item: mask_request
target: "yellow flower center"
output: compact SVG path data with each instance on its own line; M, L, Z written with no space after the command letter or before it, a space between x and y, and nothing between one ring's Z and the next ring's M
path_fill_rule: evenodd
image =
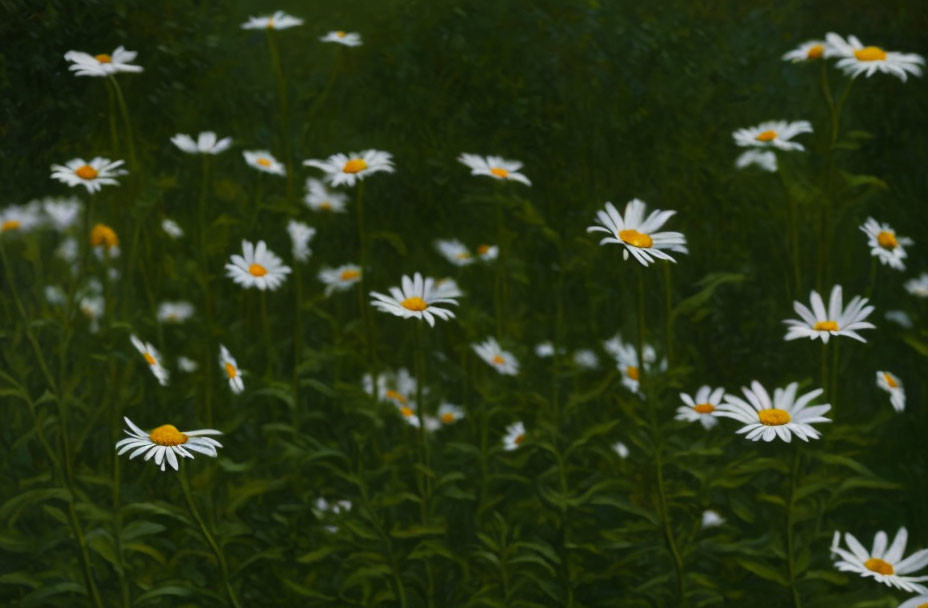
M506 364L504 358L499 354L495 354L492 359L492 363L496 365L502 365Z
M756 140L759 141L766 142L774 140L777 136L777 132L772 130L768 130L761 133L756 136Z
M256 263L250 265L248 270L250 274L256 277L262 277L266 275L268 271L265 267Z
M407 418L411 417L415 414L414 413L412 409L404 406L400 408L400 412L403 417Z
M488 253L490 249L490 245L486 244L480 244L477 248L476 250L479 255L484 255Z
M837 322L829 320L824 321L820 321L816 322L812 329L819 331L838 331L839 329Z
M319 204L319 208L322 210L329 211L332 209L332 205L328 201L324 201Z
M262 158L257 158L255 162L259 165L266 168L270 167L272 165L272 161L271 160L267 158L261 157Z
M820 44L813 45L815 46L810 47L807 53L807 59L819 59L823 57L824 50L824 46Z
M365 160L358 158L352 159L346 162L343 168L344 173L354 174L362 171L368 167L368 165Z
M4 232L10 230L14 230L19 228L21 224L18 220L8 220L0 224L0 232Z
M495 176L502 179L506 179L509 175L509 171L505 169L497 167L490 168L490 172Z
M712 412L715 410L715 406L710 403L701 403L703 404L698 404L693 407L694 411L695 411L701 414L707 414Z
M347 33L344 31L337 31L336 33L337 37L342 38L346 37Z
M149 436L150 440L155 443L162 446L174 446L183 444L188 441L188 436L182 433L173 425L167 424L154 429Z
M98 171L90 165L84 165L74 170L75 174L82 179L87 180L95 179L98 175Z
M425 310L428 306L426 302L421 297L415 296L406 299L401 303L402 307L412 311L421 311Z
M112 59L110 55L108 54L97 54L99 55L95 55L95 59L100 63L111 63Z
M880 231L877 236L877 241L880 246L885 249L890 250L894 249L898 246L898 242L896 238L894 233L890 231Z
M385 394L388 398L395 400L405 405L408 401L406 397L394 390L387 390Z
M626 371L626 375L631 379L637 381L640 376L638 367L634 366L627 366Z
M344 270L338 277L343 281L347 281L352 280L358 278L361 274L359 270L348 269L350 270Z
M869 46L862 49L855 50L854 53L855 57L860 61L870 61L885 60L887 56L885 51L879 47Z
M452 423L455 419L455 415L454 414L450 412L445 412L441 417L442 422L446 424Z
M791 419L790 414L786 411L781 409L773 408L759 411L758 414L759 419L762 424L768 426L780 426L789 423Z
M513 439L513 443L516 445L521 445L521 444L524 440L524 434L519 435Z
M229 379L235 378L238 374L236 367L230 362L225 362L224 367L225 371Z
M472 257L470 253L465 251L463 251L455 255L456 259L464 260L469 259Z
M155 358L148 352L144 352L143 355L146 361L150 366L154 366L157 363Z
M635 230L626 229L619 232L619 239L632 246L640 248L650 248L653 244L653 240L649 235L641 233Z
M899 386L897 381L895 380L893 376L888 373L884 372L883 377L884 375L884 380L890 388L896 388Z
M915 608L928 608L928 602L920 604Z
M103 224L97 224L92 228L90 239L92 246L98 246L102 245L109 249L119 245L119 241L117 235L111 228Z
M869 570L884 575L891 575L895 572L893 566L887 562L879 558L874 558L872 557L863 564Z
M267 26L265 26L269 29L274 29L275 25L273 17L270 17L268 20Z

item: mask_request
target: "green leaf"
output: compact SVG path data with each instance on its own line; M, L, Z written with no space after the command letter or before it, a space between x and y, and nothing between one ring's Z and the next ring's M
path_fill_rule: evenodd
M132 605L143 605L151 600L167 596L180 597L189 597L193 595L191 590L187 587L176 586L172 585L160 587L148 591L135 598Z
M671 314L671 320L675 319L681 315L692 315L705 305L715 292L718 287L726 284L739 283L745 280L745 275L738 273L717 272L708 274L696 283L697 287L701 287L700 291L686 298L678 303Z
M738 558L737 561L743 568L764 579L778 584L785 587L789 587L789 583L785 576L775 569L760 562L755 561L742 558Z

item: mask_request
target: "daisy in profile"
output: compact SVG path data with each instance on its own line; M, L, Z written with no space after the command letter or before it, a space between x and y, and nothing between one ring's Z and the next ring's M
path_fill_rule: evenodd
M800 44L799 46L783 55L782 59L786 61L790 61L794 63L812 61L830 57L833 53L825 41L815 40L810 40Z
M76 197L62 198L49 197L42 201L42 208L49 222L54 229L63 232L68 230L77 223L82 207L81 203Z
M701 528L704 529L712 527L716 527L724 524L726 520L714 510L705 510L702 515L701 520Z
M440 239L435 242L436 248L443 257L456 266L465 266L474 263L474 256L463 243L456 239Z
M495 338L489 337L483 343L472 344L472 348L483 360L494 368L499 373L503 375L509 375L516 376L519 372L519 362L512 353L502 350L502 349Z
M906 329L912 328L914 324L910 316L904 310L889 310L884 315L886 319L895 323Z
M456 298L463 297L463 293L453 278L445 278L437 279L435 280L432 292L433 297L440 298Z
M350 288L361 280L361 270L359 266L352 264L346 264L335 268L323 268L319 271L318 276L319 280L326 285L324 293L326 297L330 296L334 291L344 291Z
M464 410L459 406L448 403L442 403L439 407L437 414L438 419L442 425L450 425L464 418Z
M811 406L807 405L823 393L823 389L815 389L796 399L798 383L794 382L783 388L775 389L772 401L765 388L758 381L753 381L750 389L746 387L741 388L745 399L729 394L724 395L725 402L716 409L715 415L734 419L745 424L737 433L744 434L747 440L769 442L778 437L788 443L793 433L802 440L817 439L821 435L811 424L832 422L822 415L831 409L830 403Z
M139 338L134 335L130 335L130 339L133 345L145 359L153 374L161 385L164 386L168 385L169 374L168 370L162 366L160 355L151 343L142 342Z
M735 164L737 168L742 169L752 165L755 165L761 169L770 172L776 172L778 168L776 154L769 150L749 149L741 154L736 160Z
M360 46L362 43L360 34L355 32L347 32L339 30L337 31L331 31L319 39L322 41L336 43L351 47Z
M621 442L617 442L612 445L613 450L622 460L626 459L629 455L629 449L625 443Z
M860 542L850 533L844 533L844 539L848 549L840 547L841 536L840 532L835 532L830 552L842 558L835 562L835 567L842 572L856 572L862 577L875 579L879 583L913 593L928 594L928 589L920 581L928 580L928 576L905 576L916 572L928 564L928 549L922 549L903 559L908 537L907 529L902 526L887 549L888 537L885 531L878 531L875 536L872 549L868 552Z
M606 202L605 209L597 212L598 225L588 227L586 232L604 232L610 235L601 239L600 245L614 243L623 247L623 259L627 260L630 252L641 265L647 266L656 258L675 262L674 258L662 250L676 250L681 247L685 248L686 240L684 234L677 232L655 232L676 212L655 210L645 219L646 204L638 199L634 199L626 204L624 215L619 213L611 202Z
M905 270L903 259L908 256L903 248L914 243L911 238L898 236L888 224L881 224L871 217L867 217L866 223L859 228L868 236L868 245L871 249L871 255L878 258L883 265L887 265L898 270Z
M836 66L853 79L864 73L868 78L877 71L897 76L904 82L909 74L920 77L925 58L917 54L888 51L876 46L864 46L853 34L846 39L830 31L825 37L832 51L830 56L839 57Z
M272 154L265 150L259 150L255 151L243 151L243 156L247 164L260 171L281 176L286 176L286 168L283 164L276 160Z
M343 193L328 189L322 181L314 178L308 178L306 181L306 188L307 192L304 198L304 202L311 210L316 211L339 213L345 213L348 196Z
M104 253L110 257L116 257L119 253L119 238L113 229L103 224L97 224L91 229L90 242L91 246L99 253Z
M241 29L265 29L282 30L298 26L303 24L303 20L289 15L283 11L277 10L271 16L249 17L249 20L241 25Z
M264 241L260 241L255 245L248 241L242 241L243 255L233 254L231 258L231 262L226 264L227 275L244 288L250 288L255 287L261 290L276 290L284 281L291 271L290 267L284 265L278 256L268 250Z
M69 161L64 165L51 165L51 177L60 181L71 187L84 186L90 194L100 190L105 185L118 185L117 177L127 175L128 171L118 168L125 162L121 160L114 161L101 157L96 157L86 163L83 158L76 158Z
M26 233L39 226L42 219L39 213L36 205L30 205L20 206L14 205L0 210L0 234L12 233Z
M194 312L194 306L190 302L184 301L165 301L159 305L157 313L157 320L162 323L170 323L177 324L185 322L193 316Z
M473 154L463 153L458 158L459 162L471 169L471 175L481 175L504 181L517 181L529 186L531 182L526 176L519 172L524 164L518 161L507 160L497 156L482 156Z
M166 464L179 471L178 457L194 458L193 452L213 457L218 457L217 449L223 446L209 435L222 435L220 431L210 429L180 432L175 426L168 424L156 428L149 433L145 433L128 418L123 417L128 428L125 432L129 437L116 442L117 455L121 455L131 450L130 460L143 454L145 462L153 458L155 465L165 472Z
M794 300L794 310L802 319L783 320L789 327L784 339L788 341L807 337L813 340L820 338L825 344L833 336L846 336L863 342L867 342L855 330L876 328L865 320L875 308L867 305L868 299L855 296L844 309L842 305L842 287L836 284L832 289L827 312L821 297L814 289L811 293L811 310L800 302Z
M177 361L178 367L182 372L188 373L192 373L198 370L199 364L195 361L185 356L180 356Z
M220 344L219 364L228 379L229 385L234 394L238 394L242 393L244 389L244 384L241 375L241 371L238 367L235 359L224 345Z
M924 298L928 297L928 273L922 273L919 277L908 280L904 285L905 288L909 293L918 297Z
M143 71L142 67L129 63L136 59L137 52L126 50L123 46L119 46L110 54L103 54L91 55L87 53L73 50L67 52L63 57L72 64L67 68L77 76L106 77L121 72L139 73Z
M792 122L782 121L767 121L755 126L736 130L733 135L736 144L741 147L773 148L786 151L797 150L804 150L803 145L790 140L800 133L812 133L812 125L807 121L796 121Z
M893 374L887 371L876 371L876 382L878 387L889 393L892 406L896 412L902 412L905 408L906 395L900 379Z
M898 608L925 608L928 604L928 595L919 595L908 600L899 605Z
M457 301L450 297L438 297L433 291L434 279L428 277L424 278L417 271L412 278L406 275L402 276L401 287L391 287L388 295L376 292L370 292L372 299L370 304L379 310L404 318L424 319L430 326L434 326L435 317L445 320L455 317L453 312L437 305L457 305Z
M596 354L590 349L578 349L573 356L573 361L576 366L582 369L591 370L597 369L599 365L599 360Z
M291 219L288 223L287 230L292 242L292 247L293 257L298 261L305 262L310 258L311 250L309 247L309 243L316 233L316 229L309 226L302 222Z
M481 260L487 262L497 259L499 252L499 248L497 245L481 244L476 248L476 253Z
M414 408L417 385L415 378L405 368L401 368L395 372L385 372L378 375L375 384L371 374L365 374L362 379L362 385L365 392L380 401L386 401L392 403L398 407L410 405Z
M228 149L232 143L232 137L226 137L218 140L216 133L212 131L200 132L195 141L192 136L185 134L177 134L172 137L171 141L177 148L186 153L191 154L203 154L216 155L221 153Z
M420 418L415 408L415 403L409 403L404 405L396 404L396 410L405 423L415 428L419 428L421 424Z
M638 358L635 346L622 340L621 335L618 334L603 344L604 349L615 358L618 370L622 372L622 384L632 392L639 395L641 365ZM643 355L645 371L649 372L664 368L665 362L656 367L657 355L652 345L644 344Z
M161 223L162 230L169 236L174 239L177 239L182 237L184 233L182 228L172 219L168 218L164 218Z
M325 172L324 180L333 186L346 185L353 186L357 181L377 172L394 172L391 153L372 149L360 152L352 152L348 154L337 153L324 160L318 160L312 159L303 161L304 165L318 168Z
M685 393L680 393L680 398L686 405L678 407L675 419L690 422L699 421L706 430L710 429L719 422L715 416L716 409L721 405L725 393L723 388L717 388L713 390L710 386L704 385L698 389L695 398Z
M520 447L525 439L526 431L523 422L520 421L507 426L503 440L503 446L505 451L512 451Z

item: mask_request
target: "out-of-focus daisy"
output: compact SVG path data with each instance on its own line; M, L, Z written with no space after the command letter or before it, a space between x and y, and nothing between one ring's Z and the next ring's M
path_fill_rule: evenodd
M886 51L880 47L872 46L864 46L855 36L851 35L846 40L837 34L832 32L826 34L826 39L831 50L830 56L839 57L836 66L853 79L864 73L868 78L878 71L899 77L902 81L906 81L908 73L919 77L922 72L922 66L925 62L923 57L917 54Z
M747 167L751 165L755 165L764 170L770 172L776 172L778 168L776 154L769 150L763 150L751 149L742 153L736 160L736 167L740 169Z
M319 39L324 42L332 42L351 47L360 46L362 43L360 34L355 32L347 32L339 30L337 31L331 31Z
M415 403L410 402L406 404L395 404L397 412L406 423L415 428L419 428L421 423L420 418L417 412Z
M169 374L168 370L162 365L160 355L151 343L144 342L134 335L130 335L130 341L143 357L150 368L153 374L161 385L164 386L168 385Z
M303 24L303 20L287 14L283 11L279 10L272 15L268 16L253 17L249 16L249 20L241 25L241 29L269 29L282 30L298 26Z
M82 313L90 322L89 330L94 334L99 328L99 321L104 312L105 306L105 302L103 296L99 294L89 294L80 298L79 307Z
M67 295L61 287L57 285L48 285L44 287L43 293L47 303L54 305L63 305L67 299Z
M639 363L637 353L634 345L624 342L619 334L603 343L604 349L615 358L618 370L622 371L622 383L632 392L639 393L640 383L641 364ZM658 366L654 366L657 359L656 353L652 345L645 344L643 350L643 357L646 372L654 371Z
M237 363L235 359L224 345L220 344L220 348L219 363L220 367L226 375L231 389L234 393L239 394L243 392L244 388L244 384L241 375L241 371L238 367Z
M465 266L474 263L474 256L463 243L456 239L440 239L435 242L435 245L441 255L446 258L449 262L458 266Z
M704 529L719 526L725 523L726 520L714 510L705 510L702 515L701 520L701 528Z
M457 301L449 297L437 297L433 291L434 279L428 277L424 278L417 271L412 278L406 275L402 276L401 287L391 287L388 295L371 291L371 305L381 311L405 318L424 319L430 326L434 326L435 316L445 321L454 317L454 313L448 309L437 306L442 304L457 305Z
M13 205L0 210L0 234L13 233L25 233L30 231L41 224L41 219L36 205L29 205L21 206Z
M690 422L699 421L706 430L715 426L718 422L715 416L716 409L721 405L725 390L721 388L712 389L708 384L698 388L695 398L685 393L680 393L680 398L687 405L678 407L675 419Z
M541 358L546 358L551 357L555 354L555 349L553 343L549 341L545 341L536 345L535 350L535 355Z
M113 229L101 223L94 226L91 231L90 240L90 245L98 250L105 251L108 256L115 257L119 255L119 240L117 235Z
M308 178L306 182L307 193L304 198L304 201L309 208L315 211L323 211L337 213L341 213L346 212L346 206L348 197L343 193L328 189L322 181L314 178Z
M121 455L131 450L130 459L143 454L145 462L153 458L155 463L163 472L168 464L175 470L179 470L178 456L193 459L193 452L217 458L217 449L223 445L209 436L222 434L219 430L208 429L189 431L179 431L175 426L168 424L157 427L149 433L145 433L128 418L123 417L129 429L124 432L130 436L116 443L117 454Z
M121 160L114 161L101 157L96 157L86 163L83 158L76 158L69 161L64 165L51 165L51 177L60 181L71 187L84 186L89 193L99 191L103 185L118 185L116 177L126 175L128 171L118 168L125 162Z
M357 180L362 180L369 175L378 172L394 172L391 153L370 149L363 151L346 154L338 153L331 156L324 160L311 159L303 161L304 165L318 168L325 172L324 180L334 187L343 184L353 186Z
M242 240L243 255L233 254L231 258L231 262L226 264L227 275L244 288L256 287L261 290L276 290L284 281L291 271L290 267L283 265L281 259L267 248L264 241L260 241L255 245L248 241Z
M260 171L281 176L286 176L287 171L285 165L276 160L272 154L265 150L260 150L256 151L243 151L243 156L247 164Z
M904 285L905 289L911 294L923 298L928 297L928 273L922 273L919 277L908 280Z
M216 155L221 153L228 149L232 143L232 137L226 137L218 140L216 133L211 131L200 132L195 141L190 135L184 134L176 134L171 138L171 142L182 151L191 154L205 154Z
M893 374L887 371L876 371L876 382L878 387L886 391L890 394L891 403L895 411L900 412L904 411L905 407L906 395L901 380Z
M492 261L498 258L499 248L497 245L481 244L476 248L476 252L479 258L483 261Z
M867 306L868 299L856 295L849 303L845 309L842 305L842 287L836 284L832 289L827 312L821 297L814 289L811 293L811 310L800 302L794 300L794 310L802 319L783 320L789 327L784 339L791 340L807 337L813 339L821 338L826 344L831 336L847 336L863 342L867 342L855 330L875 328L873 324L863 321L874 311L874 306Z
M812 132L812 125L807 121L796 121L792 122L782 121L767 121L755 126L736 130L733 135L736 145L744 147L774 148L787 151L792 150L804 150L803 146L797 142L789 141L798 134Z
M68 237L63 239L55 251L55 255L68 262L75 262L79 252L78 242L76 238L72 237Z
M361 270L359 266L352 264L347 264L334 268L324 268L319 271L318 276L319 280L326 285L324 293L326 297L330 295L335 291L343 291L358 283L361 279Z
M59 231L65 231L72 227L78 220L82 207L80 201L74 197L67 198L47 198L42 201L42 208L53 228Z
M494 368L499 373L505 375L517 375L519 372L519 364L514 355L502 349L495 338L489 337L483 343L472 344L473 349L483 360Z
M614 243L623 247L623 258L627 260L630 252L642 265L646 266L657 258L675 262L674 258L662 250L666 249L671 250L685 246L686 242L685 236L678 232L656 232L676 211L655 210L645 219L646 204L638 199L634 199L627 203L624 214L620 214L610 201L605 203L605 211L601 210L597 212L598 225L588 227L586 232L604 232L610 235L601 239L600 244Z
M520 421L507 426L503 440L504 450L509 451L515 450L521 446L525 438L526 432L523 422Z
M194 306L190 302L184 301L165 301L159 305L157 313L157 318L160 323L182 323L190 319L194 313Z
M184 233L181 227L180 227L175 220L168 218L163 219L161 224L162 230L172 238L176 239L182 237Z
M187 373L191 373L195 372L199 368L199 364L195 361L185 356L180 356L177 361L178 367L181 371Z
M514 180L530 186L531 182L526 176L519 172L523 165L520 161L507 160L497 156L488 156L484 157L479 155L463 153L458 157L458 161L470 168L472 175L482 175L505 181Z
M817 60L830 57L833 52L825 41L815 40L811 40L802 43L793 50L786 53L782 56L783 60L790 61L794 63Z
M887 549L888 537L885 531L878 531L875 536L872 549L868 552L860 542L850 533L844 533L844 539L849 549L840 547L841 533L836 531L830 551L842 558L835 563L835 567L842 572L855 572L866 578L872 578L885 585L915 593L928 593L928 589L920 581L928 580L928 576L907 576L928 565L928 549L922 549L903 559L908 537L907 528L901 527Z
M437 412L437 417L442 425L447 425L452 424L462 419L465 414L463 408L454 404L446 403L441 403Z
M311 250L309 247L309 243L316 233L316 229L311 227L304 223L291 219L288 223L287 230L292 242L292 250L294 258L298 261L305 262L310 258Z
M912 328L914 324L908 313L902 310L889 310L884 315L886 319L898 324L904 328Z
M888 224L881 224L871 217L867 217L866 223L859 228L868 236L868 245L871 249L871 255L877 257L882 264L900 270L905 270L903 259L908 256L903 247L912 245L914 242L911 238L898 236Z
M815 389L796 399L797 382L790 383L784 388L775 389L772 402L765 388L758 381L753 381L750 389L746 387L741 388L746 400L731 394L726 394L724 403L716 409L715 415L734 419L745 424L737 433L745 435L746 439L754 441L762 440L769 442L777 437L786 442L790 442L792 433L804 441L819 438L820 434L811 424L832 421L822 416L831 409L830 404L823 404L807 407L809 403L822 394L823 389Z
M590 370L597 369L599 365L599 360L595 353L590 349L578 349L573 356L573 361L576 366L580 368Z
M314 504L316 510L321 514L329 513L340 514L348 511L351 509L352 503L347 500L338 500L330 502L322 497L318 497Z
M433 286L432 295L437 298L458 298L464 295L455 281L451 278L445 277L447 278L436 279Z
M920 595L907 600L897 607L899 608L928 608L928 595Z
M629 449L625 443L621 442L617 442L612 445L613 451L622 459L626 459L629 455Z
M126 50L123 46L119 46L110 54L101 54L93 55L83 52L71 50L64 54L64 58L72 63L68 69L75 72L75 76L106 77L119 72L127 72L138 73L143 71L143 67L129 63L137 57L137 52Z
M385 372L378 375L375 384L371 374L365 374L362 379L362 385L365 392L380 401L388 401L398 407L412 405L414 409L417 386L415 378L405 368L401 368L395 372Z

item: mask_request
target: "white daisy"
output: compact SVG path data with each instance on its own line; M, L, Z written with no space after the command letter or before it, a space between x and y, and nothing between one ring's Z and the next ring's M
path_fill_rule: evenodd
M415 408L416 404L411 402L403 405L395 404L396 410L404 421L411 426L415 428L420 428L420 419Z
M435 242L435 245L441 255L446 258L449 262L458 266L465 266L474 263L474 256L463 243L456 239L440 239Z
M524 441L526 433L524 423L520 421L507 426L503 440L504 450L511 451L520 447Z
M44 287L43 292L46 302L55 306L63 305L67 300L67 295L63 289L57 285L48 285Z
M97 224L91 229L90 243L101 256L104 253L111 258L119 256L119 240L118 236L112 228L103 224Z
M340 31L330 31L324 36L320 38L321 41L338 43L346 46L353 47L360 46L362 43L360 34L355 32L347 32L339 30Z
M655 210L645 219L646 204L638 199L634 199L626 204L624 216L618 212L611 202L606 202L605 211L599 210L596 215L600 225L587 227L587 232L604 232L610 235L601 239L600 244L614 243L623 246L623 258L627 260L630 252L642 265L646 266L657 258L675 262L674 258L661 250L685 247L686 241L684 234L677 232L655 232L676 212Z
M339 500L330 502L320 496L315 502L315 509L320 512L320 514L330 513L339 514L349 511L351 509L352 503L347 500Z
M877 71L898 76L902 81L906 81L908 73L920 77L925 58L917 54L886 51L878 46L864 46L855 36L851 35L846 40L831 31L826 36L827 43L832 50L832 55L839 58L836 66L853 79L864 73L868 78Z
M220 344L220 350L219 361L220 367L226 375L228 379L230 387L233 393L239 394L243 392L244 388L244 384L241 375L241 371L238 367L235 359L224 345Z
M576 366L583 369L592 370L598 368L599 364L599 360L595 353L590 349L578 349L573 356L573 361Z
M786 53L782 56L783 60L795 63L816 60L833 56L833 51L825 41L815 40L811 40L802 43L793 50Z
M764 170L770 172L776 172L778 168L776 155L773 151L767 150L749 149L741 154L736 160L736 167L742 169L751 165L755 165Z
M314 211L323 211L337 213L342 213L346 212L347 200L348 198L346 194L328 189L322 181L314 178L308 178L306 182L307 193L304 198L305 204Z
M876 328L873 324L864 321L875 308L867 305L868 299L855 296L844 309L842 305L842 289L840 285L836 285L832 288L827 313L821 297L814 289L811 293L811 310L800 302L794 300L794 310L802 319L783 320L789 327L784 339L791 340L807 337L813 339L821 338L826 344L831 336L847 336L863 342L867 342L854 330Z
M464 418L465 414L463 407L448 403L442 403L439 407L437 413L437 417L442 425L447 425L452 424Z
M193 452L215 457L219 456L217 450L222 444L207 435L221 435L221 431L209 429L180 432L175 426L168 424L156 428L149 433L145 433L128 418L123 417L129 428L125 431L129 437L116 442L117 455L121 455L131 450L130 459L143 454L146 462L154 457L154 463L164 471L167 464L179 471L178 456L193 459Z
M919 595L919 596L911 598L898 606L898 608L928 608L928 595Z
M497 245L481 244L476 248L476 252L479 258L483 261L492 261L498 258L499 248Z
M783 121L767 121L755 126L736 130L733 134L733 138L738 146L745 147L774 148L787 151L792 150L804 150L803 146L797 142L789 141L795 136L802 133L809 133L813 131L810 123L804 120L791 122Z
M726 520L714 510L705 510L702 515L701 520L701 528L704 529L719 526L725 523Z
M724 394L724 388L712 389L708 384L699 388L694 398L685 393L680 393L680 398L687 405L678 407L675 419L690 422L699 421L705 429L710 429L719 422L715 416L716 409L721 405Z
M164 386L168 385L169 374L168 370L162 366L160 355L151 343L143 342L134 335L130 335L130 340L133 345L142 355L149 366L153 374L161 385Z
M204 154L217 155L228 149L232 143L232 137L226 137L218 140L216 133L211 131L200 132L195 141L190 135L184 134L176 134L171 138L171 142L182 151L191 154Z
M536 345L535 350L535 354L540 358L545 358L552 357L555 352L554 344L550 341L546 341L540 343Z
M199 368L199 364L195 361L185 356L180 356L177 361L178 367L181 371L187 373L191 373L195 372Z
M866 578L872 578L880 583L909 592L927 594L928 588L918 583L928 580L928 576L906 576L928 565L928 549L922 549L903 559L908 537L907 529L901 526L892 542L887 549L888 539L886 532L880 531L875 534L872 550L868 552L860 542L851 533L844 533L844 539L849 549L840 547L841 533L836 531L830 551L842 558L835 563L835 567L842 572L855 572Z
M613 338L603 343L604 349L615 358L618 370L622 371L622 383L632 392L639 394L641 365L638 360L636 349L633 344L624 342L618 333ZM651 345L645 344L643 348L643 356L646 372L656 371L665 367L667 361L662 361L661 365L655 365L657 358L655 350Z
M303 20L289 15L283 11L279 10L272 15L268 16L253 17L249 16L249 20L241 25L241 29L269 29L282 30L298 26L303 24Z
M42 207L50 223L56 230L64 232L76 224L79 218L82 206L79 200L75 197L67 198L47 198L42 201Z
M911 279L904 284L905 289L911 294L923 298L928 297L928 273L922 273L919 277Z
M433 291L434 279L428 277L424 278L418 272L411 278L403 274L401 282L402 288L396 287L391 287L388 295L376 292L369 292L372 298L371 305L380 310L404 318L411 318L424 319L430 326L434 326L435 316L445 321L454 317L454 313L447 309L435 306L439 304L457 305L457 301L450 297L438 297Z
M264 241L260 241L255 245L248 241L242 240L243 255L233 254L231 258L231 262L226 264L227 275L244 288L256 287L261 290L276 290L284 281L291 271L290 267L283 265L279 257L272 252L268 250Z
M380 401L386 401L392 403L398 407L403 406L411 406L414 410L417 385L415 378L405 368L401 368L395 372L386 372L378 374L375 387L371 374L365 374L362 379L362 385L365 392Z
M435 280L432 292L433 297L440 298L458 298L464 295L455 281L451 278L445 278L437 279Z
M775 389L772 402L764 387L758 381L753 381L750 389L743 386L742 391L748 401L731 394L726 394L724 403L716 409L715 415L734 419L745 424L736 433L745 435L746 439L754 441L762 440L769 442L778 437L786 442L790 442L792 433L804 441L819 438L819 433L811 424L816 423L832 422L821 415L832 409L829 403L806 407L809 403L823 393L823 389L815 389L796 399L797 382L790 383L784 388Z
M60 245L56 248L55 253L56 255L67 262L75 262L79 253L79 249L77 239L73 237L67 237L61 241Z
M459 161L471 169L471 175L479 175L488 176L498 180L506 181L511 180L518 181L530 187L531 183L527 177L519 172L523 165L520 161L507 160L497 156L488 156L484 157L479 155L463 153L458 157Z
M260 171L286 177L287 172L285 165L276 160L270 152L265 150L257 150L253 151L243 151L243 156L247 164Z
M876 380L877 386L890 394L891 404L896 412L902 412L905 408L906 395L901 380L893 374L887 371L876 371Z
M138 73L143 71L143 67L130 64L136 57L138 52L126 50L123 46L119 46L110 54L103 54L91 55L87 53L72 50L65 53L64 58L72 63L68 69L75 72L75 76L106 77L121 72L127 72Z
M85 187L89 193L99 191L103 185L118 185L116 177L126 175L128 171L118 168L125 162L121 160L111 162L108 158L96 157L87 163L81 158L76 158L69 161L64 165L51 165L52 172L51 177L60 181L71 187L81 185Z
M190 302L184 301L165 301L159 305L157 313L157 318L160 323L182 323L188 320L193 316L195 308Z
M11 233L26 233L37 227L41 224L41 217L36 204L21 206L13 205L0 210L0 234Z
M394 172L391 153L370 149L360 152L354 152L347 154L337 153L324 160L318 160L312 159L303 161L303 165L315 167L322 170L326 173L324 178L331 186L338 186L342 184L353 186L357 180L362 180L369 175L378 172Z
M905 311L899 310L889 310L884 315L886 319L895 323L896 323L904 328L912 328L914 324L910 316Z
M318 276L319 280L326 285L324 293L328 298L334 291L344 291L356 284L361 280L361 270L359 266L352 264L347 264L334 268L323 268L319 271Z
M184 232L177 222L169 218L163 218L161 225L162 229L169 237L176 239L183 236Z
M502 350L496 339L492 337L488 337L483 343L472 344L473 349L483 360L494 368L499 373L505 375L511 375L516 376L519 372L519 363L515 356L506 351Z
M287 230L292 242L292 249L293 257L298 261L304 262L308 260L312 251L308 246L310 241L316 233L316 229L309 226L302 222L291 219L288 223Z
M907 257L904 247L915 244L911 238L898 236L888 224L881 224L871 217L867 217L866 223L859 228L868 236L868 245L871 249L871 255L877 257L882 264L900 270L905 270L903 259Z
M99 321L104 313L105 303L103 296L98 294L90 294L80 298L79 305L81 312L90 322L89 329L92 333L96 333L99 328Z
M629 455L629 449L625 443L621 442L615 442L612 446L614 452L622 459L626 459Z

